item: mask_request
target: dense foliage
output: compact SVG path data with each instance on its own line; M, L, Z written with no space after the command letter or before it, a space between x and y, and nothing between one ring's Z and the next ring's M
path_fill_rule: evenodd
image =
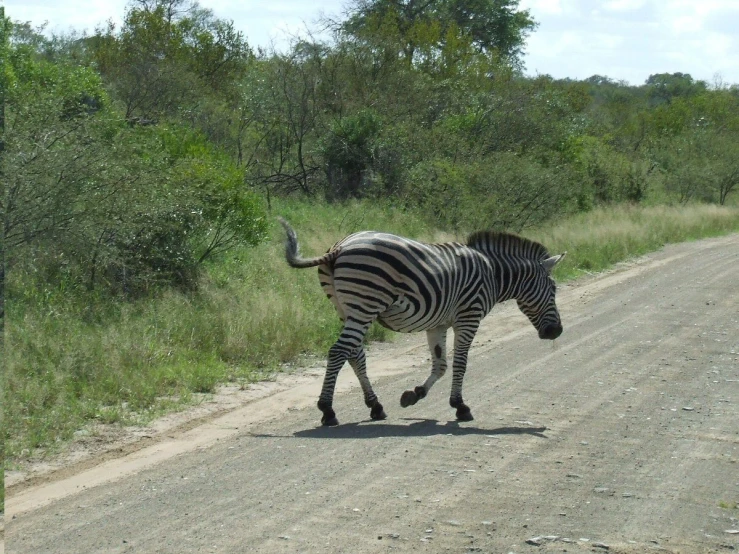
M265 233L266 221L260 198L243 184L243 176L235 163L199 129L175 112L184 106L183 90L192 93L193 87L176 85L186 68L184 60L165 69L150 67L153 83L164 88L133 99L126 93L151 89L135 66L124 71L133 58L145 65L152 63L120 46L113 76L103 70L113 42L126 42L125 29L115 41L107 35L59 42L48 41L23 25L16 25L11 36L8 61L3 163L4 185L4 240L7 267L37 274L40 282L137 295L163 283L189 289L197 284L199 264L221 250L240 243L256 244ZM163 16L131 10L129 21L137 14L149 25ZM158 118L158 125L144 125L147 118ZM205 82L213 76L209 73L196 76ZM223 91L221 86L211 88L214 96ZM162 75L168 71L171 83ZM184 57L192 65L192 55Z
M584 81L524 77L520 71L525 38L537 25L517 1L455 0L355 0L347 5L346 20L324 22L334 33L331 41L298 40L286 52L254 51L232 25L187 0L144 0L130 5L120 29L110 24L89 36L46 37L26 24L2 21L6 28L4 73L6 102L3 139L4 237L8 267L23 263L39 273L42 280L137 294L161 283L188 288L196 285L201 261L240 242L257 244L266 229L263 207L275 195L298 194L332 201L363 197L389 199L397 205L423 211L435 224L452 229L499 227L519 231L553 217L610 202L655 200L725 202L739 180L739 88L694 81L688 74L656 74L637 87L596 75Z

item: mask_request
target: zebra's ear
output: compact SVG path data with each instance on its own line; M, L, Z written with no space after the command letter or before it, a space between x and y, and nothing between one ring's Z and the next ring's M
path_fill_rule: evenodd
M556 265L566 256L566 252L560 255L553 256L541 262L542 266L550 273Z

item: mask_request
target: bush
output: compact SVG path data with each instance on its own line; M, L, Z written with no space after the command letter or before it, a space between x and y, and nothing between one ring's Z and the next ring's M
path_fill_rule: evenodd
M575 167L582 173L593 202L597 204L623 201L638 202L645 200L652 181L651 175L653 167L647 160L640 159L632 160L597 138L585 136L577 139L574 148L574 159ZM587 208L592 207L588 203Z
M366 109L335 122L328 133L323 139L322 151L328 182L327 198L338 199L357 198L365 195L362 189L364 175L371 167L376 151L376 143L381 127L379 116L371 110Z
M405 201L409 206L418 206L427 213L431 220L439 223L447 229L460 230L491 228L518 232L574 210L577 189L574 175L566 169L544 166L531 158L510 153L497 153L478 162L459 164L446 160L434 160L417 164L408 174L408 188Z
M162 284L191 289L197 282L198 265L211 256L237 244L256 244L265 236L266 222L261 201L243 186L239 171L198 135L179 129L130 127L107 108L92 112L81 111L69 116L68 96L57 97L52 94L13 95L7 109L5 169L8 178L5 244L9 269L18 264L34 267L48 276L61 275L71 284L91 289L101 287L115 293L137 295ZM44 81L72 81L77 73L60 71L41 73Z

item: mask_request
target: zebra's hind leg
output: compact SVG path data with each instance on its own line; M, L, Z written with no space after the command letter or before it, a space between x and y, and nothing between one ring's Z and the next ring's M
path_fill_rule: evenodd
M371 322L361 322L349 316L344 323L344 327L339 338L329 350L327 367L320 396L317 405L323 414L321 422L324 426L334 426L340 424L332 407L336 382L339 372L346 361L355 355L355 351L361 349L362 341Z
M376 420L383 420L387 417L382 406L373 390L366 371L366 356L363 347L360 346L348 360L355 373L359 381L363 391L365 403L371 410L370 415L371 419Z
M432 358L432 372L422 386L415 386L414 390L407 390L403 392L400 401L402 407L413 405L426 396L431 387L445 374L447 368L446 353L446 346L447 328L436 328L427 331L427 339Z

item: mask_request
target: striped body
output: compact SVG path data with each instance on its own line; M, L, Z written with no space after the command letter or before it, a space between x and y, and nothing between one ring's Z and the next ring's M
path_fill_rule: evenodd
M457 409L457 418L471 421L470 409L463 403L461 392L469 348L481 321L496 303L514 298L539 332L540 338L555 339L562 329L554 298L555 287L549 273L562 256L550 257L541 245L513 235L485 232L473 234L467 243L427 244L390 234L367 231L353 234L338 242L323 256L307 259L299 257L296 235L288 223L280 220L287 231L286 258L291 266L299 268L317 266L322 288L334 305L344 324L340 337L330 350L327 370L319 403L325 425L338 424L332 406L334 386L341 366L348 360L358 377L373 419L383 419L385 414L367 378L363 339L371 323L375 321L395 331L404 332L426 331L433 361L431 374L424 384L402 394L401 403L404 407L416 403L446 371L446 334L450 326L454 331L455 344L450 404Z
M341 255L330 264L319 265L319 278L324 291L334 304L342 320L349 318L361 320L370 318L395 331L408 333L422 331L441 326L450 327L458 314L473 311L485 314L492 308L494 295L492 265L480 253L456 243L430 245L388 234L372 232L361 232L345 238L332 248L341 250Z

